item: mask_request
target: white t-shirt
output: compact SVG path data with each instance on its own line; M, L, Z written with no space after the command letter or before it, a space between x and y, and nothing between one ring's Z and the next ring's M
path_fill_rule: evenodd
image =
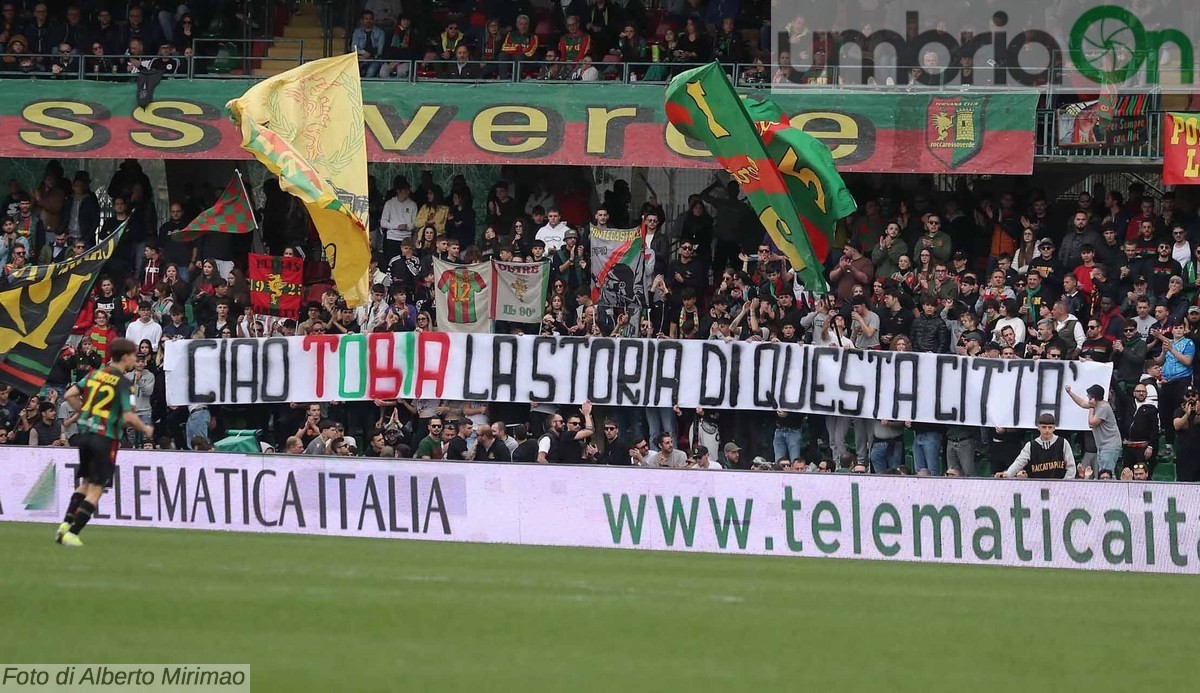
M556 252L564 243L564 239L565 233L571 228L566 222L560 221L557 226L546 225L537 231L535 238L542 241L545 245L547 255Z
M1192 253L1192 249L1190 244L1188 241L1184 241L1182 246L1175 244L1172 247L1172 258L1179 262L1181 266L1185 266L1191 259Z
M156 351L159 347L162 339L162 328L161 324L152 319L146 323L139 319L129 324L126 328L125 333L125 337L137 344L144 339L149 340L152 346Z

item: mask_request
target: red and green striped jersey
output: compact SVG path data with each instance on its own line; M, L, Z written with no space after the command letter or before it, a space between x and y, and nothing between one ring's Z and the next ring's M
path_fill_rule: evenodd
M93 371L76 383L81 392L82 404L78 426L81 431L102 435L115 440L120 439L124 412L133 411L133 393L130 381L124 378L119 370L110 365Z
M475 296L477 292L487 287L482 276L477 272L461 267L443 274L438 284L438 289L447 294L448 314L446 318L449 323L474 323L479 319L477 314Z
M577 35L565 34L560 39L558 47L560 55L560 60L569 64L580 61L590 50L590 36L585 33L581 32Z

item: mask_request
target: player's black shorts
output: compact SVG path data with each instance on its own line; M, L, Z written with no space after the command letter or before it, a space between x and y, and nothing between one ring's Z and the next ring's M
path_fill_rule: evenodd
M79 450L80 464L76 474L76 479L85 479L90 483L108 486L111 482L114 475L118 441L95 433L81 433L76 437L75 442Z

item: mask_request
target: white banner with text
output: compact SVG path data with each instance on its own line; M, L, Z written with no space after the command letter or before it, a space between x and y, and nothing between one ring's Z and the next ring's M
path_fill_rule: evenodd
M1083 361L1004 360L906 352L850 350L790 344L684 340L522 336L441 332L387 333L279 338L193 339L166 343L167 402L171 405L346 401L402 398L579 404L587 400L607 406L788 410L817 414L962 425L1035 428L1038 414L1054 413L1062 429L1087 430L1087 414L1064 391L1068 385L1081 394L1091 384L1109 385L1112 365Z
M101 501L94 524L493 543L865 559L1200 574L1200 496L1193 485L1160 483L962 479L537 465L384 461L323 457L122 451L113 487ZM60 520L74 484L75 451L61 448L36 448L0 454L0 521L43 522L49 533Z

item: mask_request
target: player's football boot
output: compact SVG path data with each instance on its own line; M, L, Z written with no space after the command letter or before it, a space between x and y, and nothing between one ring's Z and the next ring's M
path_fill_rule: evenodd
M55 539L56 543L62 543L63 536L69 532L70 528L70 524L66 522L61 522L56 531Z
M81 547L84 545L79 536L71 532L67 532L63 536L60 543L64 546L73 547Z

